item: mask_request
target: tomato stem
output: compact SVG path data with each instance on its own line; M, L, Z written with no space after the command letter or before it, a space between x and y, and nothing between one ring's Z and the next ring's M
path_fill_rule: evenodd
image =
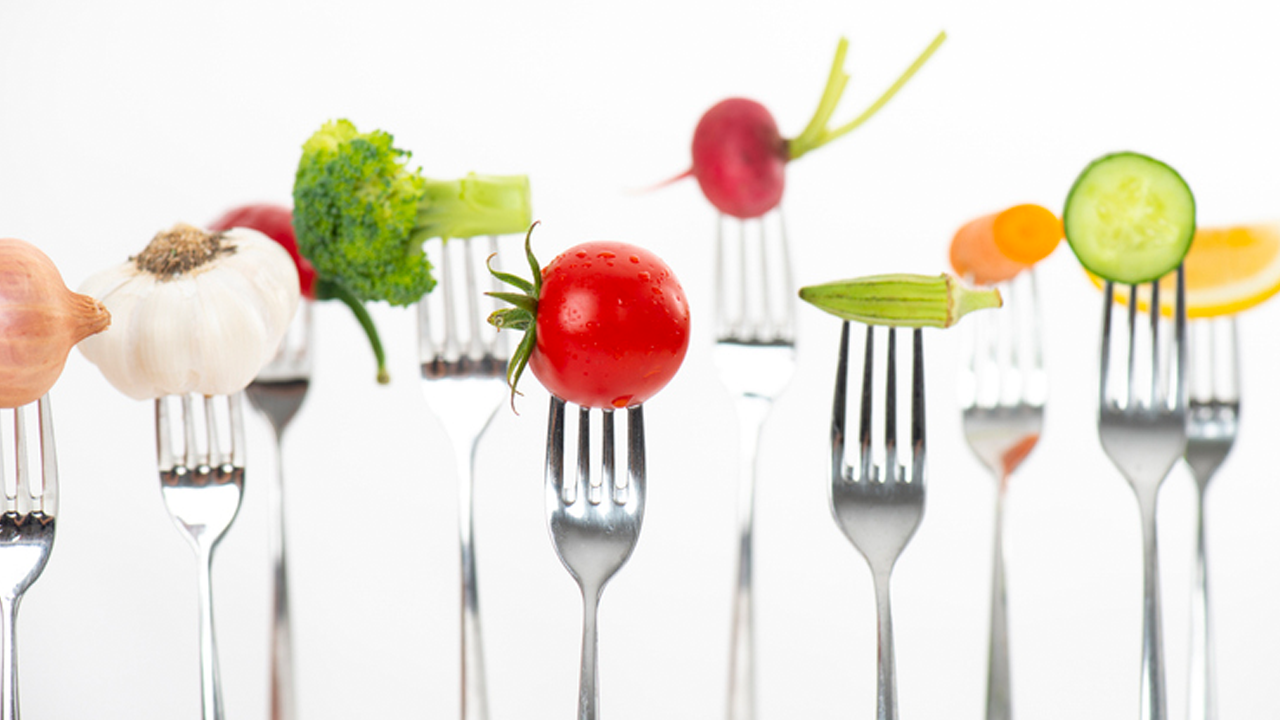
M377 383L386 385L390 380L386 365L385 353L375 324L363 303L359 300L341 283L325 278L317 278L315 286L317 300L337 299L350 308L367 336L374 354L377 366Z
M821 100L811 120L802 133L788 143L789 160L794 160L811 151L854 130L873 116L899 91L930 58L946 38L946 32L940 32L930 44L880 97L853 120L835 129L828 129L829 120L840 100L849 78L843 67L848 45L847 39L841 38Z

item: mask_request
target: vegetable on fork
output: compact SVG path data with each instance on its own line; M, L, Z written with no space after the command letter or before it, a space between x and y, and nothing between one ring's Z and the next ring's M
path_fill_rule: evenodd
M933 276L906 274L885 274L838 281L800 288L799 295L801 299L840 318L868 324L918 328L923 327L948 328L970 311L1001 307L1002 299L998 289L969 288L953 276L944 274Z
M380 130L361 134L349 120L341 119L325 123L304 145L295 180L293 222L299 251L313 264L318 276L315 289L317 299L339 299L355 313L372 346L378 366L378 382L388 383L384 353L377 330L363 303L383 300L394 306L409 306L417 301L436 284L421 244L431 238L449 239L522 232L529 226L531 214L528 177L471 175L455 181L430 180L404 165L412 154L393 146L393 135Z

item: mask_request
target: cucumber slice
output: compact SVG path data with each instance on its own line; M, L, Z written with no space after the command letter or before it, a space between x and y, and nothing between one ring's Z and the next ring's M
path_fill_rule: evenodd
M1096 275L1118 283L1135 284L1156 280L1178 267L1189 249L1195 232L1195 202L1189 186L1175 170L1161 161L1134 152L1121 152L1104 156L1092 162L1077 178L1068 195L1063 214L1065 236L1074 253L1085 268Z

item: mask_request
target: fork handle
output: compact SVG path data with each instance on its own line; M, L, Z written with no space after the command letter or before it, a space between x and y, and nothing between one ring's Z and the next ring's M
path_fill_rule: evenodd
M270 720L295 720L295 702L291 622L286 555L282 431L276 428L275 476L271 480L268 506L271 519L269 538L272 561L272 621L270 647Z
M597 626L598 608L602 587L582 586L584 612L578 705L578 720L597 720L599 703L598 672L598 645Z
M896 669L890 599L890 568L873 571L877 610L877 720L897 720L897 708Z
M1192 632L1189 651L1190 663L1188 716L1190 720L1217 720L1216 696L1216 683L1213 660L1212 627L1208 569L1206 561L1206 542L1203 510L1204 506L1203 483L1196 511L1197 517L1197 540L1195 572L1191 602L1191 620Z
M201 549L198 553L199 558L198 571L200 630L202 711L202 720L223 720L223 707L214 631L213 600L211 583L212 567L212 549Z
M0 717L4 720L18 720L19 715L18 698L17 663L15 632L17 609L22 595L10 597L0 597L0 671L3 675L3 685L0 689Z
M732 612L727 714L728 720L755 720L754 614L753 609L753 542L754 504L759 442L772 402L765 397L744 395L740 397L737 405L740 433L737 575Z
M1010 720L1012 716L1010 682L1010 663L1008 637L1003 530L1004 484L1002 479L999 484L996 501L992 579L991 612L989 635L989 658L986 720Z
M1142 517L1144 547L1143 552L1144 570L1143 633L1143 646L1141 680L1142 684L1140 714L1141 720L1167 720L1165 677L1163 654L1159 570L1156 523L1156 492L1138 494Z

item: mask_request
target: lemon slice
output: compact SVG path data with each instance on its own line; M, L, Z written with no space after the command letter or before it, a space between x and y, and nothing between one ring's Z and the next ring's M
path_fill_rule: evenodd
M1271 223L1198 228L1191 246L1183 262L1185 270L1187 314L1189 318L1203 318L1234 314L1262 303L1280 291L1280 222ZM1171 315L1176 275L1171 273L1160 280L1163 311ZM1145 311L1149 303L1149 285L1140 286L1138 298L1139 309ZM1116 289L1117 301L1128 303L1128 286L1118 285ZM1090 273L1090 277L1099 288L1104 281Z

